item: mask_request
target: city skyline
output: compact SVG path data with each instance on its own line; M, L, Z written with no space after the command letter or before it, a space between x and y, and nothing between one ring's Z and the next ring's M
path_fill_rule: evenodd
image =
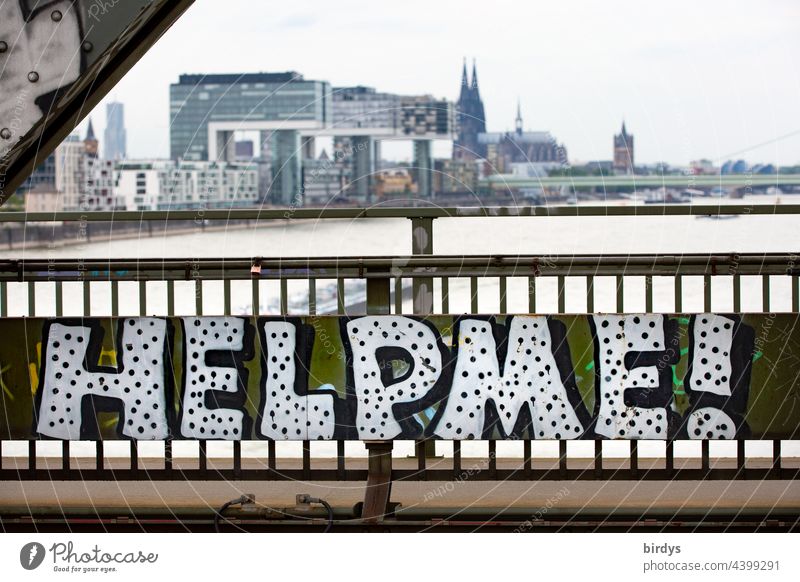
M657 11L626 1L612 11L574 2L561 6L528 6L529 19L513 19L514 3L500 1L480 15L473 9L454 11L452 5L428 7L425 19L414 19L379 8L345 1L338 9L299 12L286 5L269 9L233 1L225 12L206 4L195 5L115 89L114 98L126 104L129 130L129 157L168 157L168 86L182 73L248 72L296 70L309 79L327 80L334 86L365 85L400 93L426 93L456 101L462 58L477 58L488 131L512 131L518 98L529 130L549 130L568 146L572 161L606 160L612 157L611 139L623 120L637 136L637 161L645 164L663 161L680 166L702 157L720 163L730 157L785 166L800 163L800 117L796 105L800 82L793 59L800 43L791 30L791 3L777 0L745 10L745 4L708 2L698 6L683 1ZM203 30L213 30L220 43L199 45L189 39L204 38ZM677 19L685 35L667 37L658 31L673 29ZM94 111L95 127L102 132L104 115ZM421 42L409 47L406 35L414 32ZM242 10L253 12L253 19L240 19ZM347 31L360 27L362 34L354 38ZM251 50L259 30L258 51ZM340 49L320 51L327 43ZM528 29L536 34L519 36Z

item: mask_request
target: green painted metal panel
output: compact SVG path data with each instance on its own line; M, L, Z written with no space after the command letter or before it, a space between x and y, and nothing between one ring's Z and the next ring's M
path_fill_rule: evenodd
M343 439L384 440L428 437L448 439L693 438L795 439L800 421L797 363L800 346L797 314L692 314L448 316L408 317L403 315L275 317L0 318L1 438L110 439Z

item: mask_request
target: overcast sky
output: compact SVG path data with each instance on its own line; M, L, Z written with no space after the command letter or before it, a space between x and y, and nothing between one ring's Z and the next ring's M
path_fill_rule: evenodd
M362 84L397 93L427 93L457 99L463 57L476 58L489 131L512 130L518 96L527 130L547 130L567 146L571 162L611 158L612 137L624 118L635 139L637 162L687 163L696 158L726 159L733 154L753 162L800 163L800 3L796 0L673 0L667 1L619 0L591 1L451 0L258 2L239 0L198 0L109 95L125 102L129 157L166 157L169 153L168 87L182 73L254 72L296 70L307 78L329 80L334 86ZM105 126L105 107L103 103L92 115L98 131Z

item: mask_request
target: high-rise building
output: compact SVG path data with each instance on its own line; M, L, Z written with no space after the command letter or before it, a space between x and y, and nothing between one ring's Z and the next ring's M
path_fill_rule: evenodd
M279 135L283 129L295 133L300 129L317 129L330 120L330 88L327 82L304 79L298 72L280 73L220 74L181 74L178 83L170 85L170 157L174 160L233 160L235 156L235 141L233 134L235 130L249 130L248 123L257 123L260 130L271 134L273 142L281 140ZM209 144L209 137L213 134L215 144Z
M634 136L627 132L625 123L623 120L621 133L614 136L613 167L615 171L628 174L632 174L634 170Z
M70 135L55 149L55 182L56 190L62 197L64 210L80 210L81 179L83 159L85 155L84 145L78 135Z
M124 104L117 102L112 102L107 104L106 113L106 126L104 134L104 159L113 161L125 159L127 156L126 141L126 131L124 121Z
M457 137L453 145L453 159L462 160L472 160L486 157L486 146L479 141L478 136L486 131L486 124L484 106L480 96L476 66L473 60L472 78L470 82L467 73L466 58L463 65L461 86L457 109L458 130Z

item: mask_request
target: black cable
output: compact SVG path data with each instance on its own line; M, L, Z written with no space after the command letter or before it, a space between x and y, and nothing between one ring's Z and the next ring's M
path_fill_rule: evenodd
M326 501L322 499L318 499L318 502L323 505L326 509L328 514L328 522L327 526L323 532L324 533L329 533L332 528L333 524L333 516L334 518L333 510L330 504Z
M215 512L214 521L215 532L220 534L220 520L223 516L223 512L233 505L241 504L246 502L250 500L245 495L236 499L227 502L220 507L220 509Z

